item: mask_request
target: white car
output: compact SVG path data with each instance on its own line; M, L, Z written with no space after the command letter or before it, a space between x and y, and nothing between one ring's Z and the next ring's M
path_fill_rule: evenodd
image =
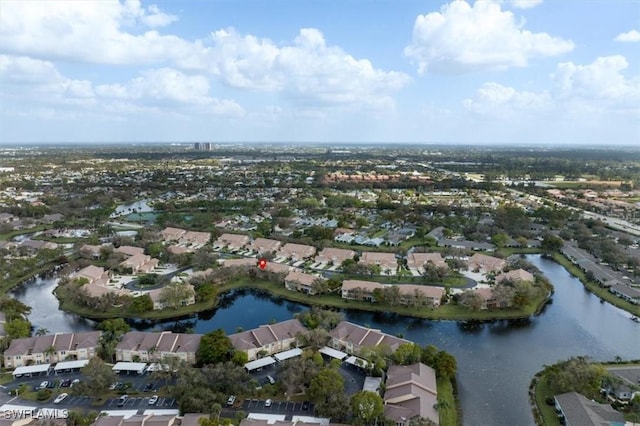
M40 389L44 389L47 388L47 387L49 383L48 381L45 381L41 382L41 383L39 387Z
M158 397L157 395L153 395L149 400L148 403L149 405L153 405L158 401Z
M68 397L68 394L66 393L63 393L58 396L58 398L57 396L53 402L54 404L58 404L62 402L64 399Z
M265 407L270 407L272 405L272 401L271 399L267 399L265 402Z

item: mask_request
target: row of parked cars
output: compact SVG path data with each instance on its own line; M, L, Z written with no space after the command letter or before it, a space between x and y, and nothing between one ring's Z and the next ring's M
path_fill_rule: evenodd
M40 385L35 388L35 390L40 390L48 388L65 387L71 387L75 384L79 383L81 381L78 379L71 380L73 379L65 379L59 380L45 381L41 382Z

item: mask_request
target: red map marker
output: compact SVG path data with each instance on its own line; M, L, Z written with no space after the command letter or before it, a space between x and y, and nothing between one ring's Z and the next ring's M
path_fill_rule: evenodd
M262 270L266 269L267 263L266 259L260 259L258 263L258 267Z

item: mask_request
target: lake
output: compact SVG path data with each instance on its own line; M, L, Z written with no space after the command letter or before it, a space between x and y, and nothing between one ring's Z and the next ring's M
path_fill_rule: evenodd
M528 401L528 386L533 375L545 365L577 355L585 355L597 360L611 360L616 356L631 359L640 359L640 324L629 320L629 314L607 303L601 303L599 298L586 291L580 282L569 274L563 267L538 255L529 255L526 259L539 268L555 286L554 302L547 306L542 314L527 321L499 321L477 325L446 321L419 320L395 315L352 311L345 312L346 320L380 329L391 334L399 334L422 345L433 344L454 354L458 361L458 375L459 393L466 425L534 425ZM219 309L203 313L188 321L168 321L155 324L143 322L135 324L138 329L192 329L201 334L219 328L233 334L238 327L249 329L266 323L288 319L295 313L305 310L306 306L284 300L275 300L268 296L248 291L238 291L224 298ZM15 291L15 297L34 307L30 319L36 328L44 327L53 332L82 331L92 329L94 323L58 311L58 303L52 293L56 281L39 279L34 283L28 284Z

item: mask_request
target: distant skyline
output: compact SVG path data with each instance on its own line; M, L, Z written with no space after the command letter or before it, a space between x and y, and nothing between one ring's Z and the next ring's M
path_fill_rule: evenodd
M0 144L63 142L248 142L489 144L640 145L640 0L483 0L474 2L421 0L276 0L146 1L88 0L82 1L0 0Z

